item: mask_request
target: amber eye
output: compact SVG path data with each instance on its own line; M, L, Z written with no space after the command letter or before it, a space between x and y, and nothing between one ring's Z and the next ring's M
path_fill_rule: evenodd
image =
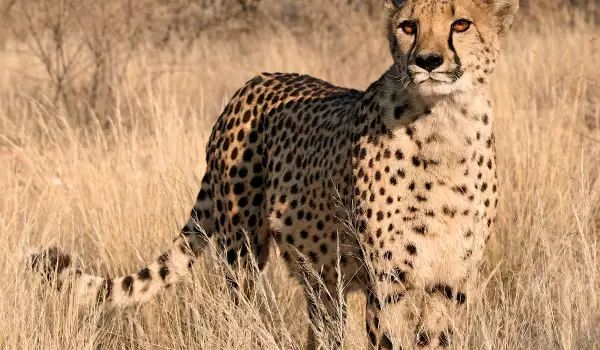
M400 24L400 28L404 31L403 32L409 35L412 35L416 33L417 29L416 23L411 21L405 21Z
M452 29L456 32L461 33L466 31L470 28L471 22L467 20L463 19L461 19L456 21L455 21L452 26Z

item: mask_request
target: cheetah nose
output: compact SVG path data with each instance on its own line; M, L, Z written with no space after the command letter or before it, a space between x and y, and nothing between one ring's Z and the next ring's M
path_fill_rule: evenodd
M416 57L416 65L430 72L441 66L444 62L444 58L440 55L436 53L432 54L420 55Z

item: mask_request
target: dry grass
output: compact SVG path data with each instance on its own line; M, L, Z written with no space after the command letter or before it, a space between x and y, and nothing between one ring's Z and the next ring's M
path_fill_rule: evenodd
M56 245L78 253L87 271L112 275L132 272L158 254L176 234L194 200L204 166L204 146L213 123L231 92L258 71L293 71L312 74L341 85L364 89L391 62L379 23L350 16L339 30L296 35L279 25L276 34L272 29L219 41L202 37L181 49L159 50L152 47L137 49L120 84L114 88L114 111L106 115L110 127L96 123L74 128L64 109L51 107L42 97L51 95L38 59L28 55L21 42L6 42L0 54L0 140L6 146L0 149L0 263L0 349L34 348L57 349L116 348L290 349L303 347L307 319L301 290L286 274L282 263L274 255L261 282L257 297L236 308L226 293L219 260L212 256L194 269L194 278L176 290L177 298L165 298L120 317L70 308L67 295L48 290L25 272L22 259L25 247ZM469 338L472 349L600 349L600 117L599 28L577 13L559 12L545 18L543 24L521 21L508 39L493 83L501 197L499 222L482 269L484 298L469 309ZM365 346L362 296L350 297L350 318L346 347L352 349Z

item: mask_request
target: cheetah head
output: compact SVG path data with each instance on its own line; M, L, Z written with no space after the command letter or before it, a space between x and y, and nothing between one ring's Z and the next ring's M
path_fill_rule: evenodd
M509 31L519 6L519 0L384 0L389 13L388 30L389 41L397 75L403 80L413 84L422 96L440 96L469 91L487 84L490 75L493 71L499 50L499 38Z

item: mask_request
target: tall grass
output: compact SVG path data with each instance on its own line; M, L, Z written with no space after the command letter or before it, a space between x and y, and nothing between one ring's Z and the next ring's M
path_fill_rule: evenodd
M99 122L76 127L65 110L45 102L52 92L41 81L45 73L38 60L26 54L20 41L7 42L0 54L0 143L0 264L0 348L88 349L107 348L295 349L303 346L308 322L301 288L289 278L281 261L274 253L264 275L252 270L249 277L258 280L257 295L238 306L227 296L222 261L211 254L194 268L192 278L151 304L121 315L106 315L96 310L78 310L69 303L70 294L49 289L24 270L23 258L29 247L59 246L76 253L85 271L114 275L133 272L162 251L177 233L193 203L204 168L204 148L213 123L231 93L259 71L291 71L311 74L341 85L364 89L391 63L380 23L352 15L336 31L310 31L300 36L282 26L220 40L203 37L181 49L140 48L132 57L122 83L114 88L114 107L107 117L109 128ZM600 349L600 120L600 71L595 67L600 59L599 28L579 12L557 12L540 22L520 21L506 41L493 84L501 198L499 219L481 271L482 299L469 309L469 343L473 349ZM365 347L362 295L351 295L345 346L350 349Z

